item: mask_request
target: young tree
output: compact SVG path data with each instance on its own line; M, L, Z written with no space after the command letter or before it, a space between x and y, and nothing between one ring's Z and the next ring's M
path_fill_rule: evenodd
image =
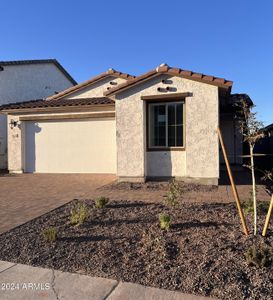
M240 131L243 137L243 141L247 143L249 147L250 153L250 165L246 166L251 170L252 180L252 192L254 212L254 235L258 234L257 233L257 210L256 187L255 171L254 158L254 148L258 140L262 139L264 137L264 133L262 129L264 127L262 122L257 120L257 112L253 112L254 105L249 103L245 99L241 99L239 103L235 106L239 107L238 122Z
M270 195L271 193L271 199L267 214L266 219L263 230L262 235L265 236L268 228L269 223L273 209L273 168L272 171L265 171L261 170L261 171L264 175L261 179L266 181L267 191Z

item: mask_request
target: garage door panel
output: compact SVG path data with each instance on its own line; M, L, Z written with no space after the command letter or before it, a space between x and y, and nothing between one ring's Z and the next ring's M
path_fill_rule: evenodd
M114 119L91 119L93 120L57 121L35 122L26 122L25 127L25 172L52 173L116 173L116 132Z

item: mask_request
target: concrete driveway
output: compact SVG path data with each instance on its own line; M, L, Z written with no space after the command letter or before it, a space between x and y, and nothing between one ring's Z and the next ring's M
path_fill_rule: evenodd
M0 174L0 233L1 233L41 215L70 201L76 198L92 198L96 189L115 180L117 178L113 175L103 174L20 174L16 175Z

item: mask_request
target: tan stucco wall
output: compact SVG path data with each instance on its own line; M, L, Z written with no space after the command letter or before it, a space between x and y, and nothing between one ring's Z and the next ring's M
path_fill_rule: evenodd
M161 177L169 177L173 176L178 177L186 177L186 151L151 151L146 153L147 164L147 168L146 172L147 176L156 177L156 176Z
M110 85L111 80L112 82L119 84L125 82L126 80L122 78L118 78L113 76L110 76L95 83L87 87L75 92L63 97L63 98L68 99L80 98L97 97L103 97L103 92L107 90L108 87L114 87L117 85Z
M23 147L22 143L23 135L23 125L21 124L20 128L15 126L12 130L8 125L8 168L10 172L22 172L22 167ZM15 121L19 121L19 117L17 116L12 116L9 115L6 122L10 123L11 118Z
M118 176L123 177L162 176L166 175L161 166L169 166L166 170L170 170L171 163L171 175L193 178L219 178L219 150L218 139L216 130L218 126L218 87L178 77L172 77L165 75L161 75L130 89L118 94L116 98L117 138L118 160ZM192 96L186 98L185 105L185 120L186 126L185 131L186 145L186 149L183 153L179 152L171 151L170 155L165 155L164 153L146 152L146 119L145 103L141 100L141 96L148 95L163 95L156 88L165 86L161 82L162 79L170 79L172 83L168 85L174 88L176 93L191 92ZM166 171L167 177L170 171Z
M20 114L8 115L8 122L9 124L11 119L20 122L20 128L15 126L12 130L8 125L8 168L11 173L16 172L22 172L24 169L24 159L25 155L24 151L25 131L25 121L19 121L20 118L29 117L37 117L39 123L39 117L49 116L47 117L60 117L60 120L64 116L76 117L85 120L87 115L98 114L98 108L94 107L84 111L75 112L71 111L56 113L48 113ZM109 131L111 127L113 131L113 140L109 139L107 146L114 150L115 154L114 155L112 150L111 154L116 156L115 128L115 121L111 121L113 122L108 122L104 129ZM109 113L114 113L114 107L105 107L100 109L102 114ZM115 174L116 163L110 168ZM96 134L101 135L101 125L98 133ZM68 122L70 120L65 120Z

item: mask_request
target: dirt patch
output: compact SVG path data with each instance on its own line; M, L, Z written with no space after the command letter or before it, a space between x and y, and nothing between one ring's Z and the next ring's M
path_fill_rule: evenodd
M158 203L153 203L118 201L112 201L104 209L95 209L94 201L88 200L84 201L89 208L89 217L85 223L77 227L71 226L69 222L70 211L77 201L76 200L68 204L12 230L0 236L0 259L15 262L79 273L138 283L145 285L214 297L221 299L272 299L273 289L273 267L261 268L247 265L244 254L251 246L267 245L272 248L273 244L272 229L267 238L258 237L247 237L242 234L236 209L234 204L200 203L181 203L175 210ZM42 230L50 226L55 226L58 230L58 240L51 244L46 243L41 234ZM170 231L162 231L158 224L158 215L164 212L172 216L172 225ZM259 231L261 232L264 215L259 220Z

